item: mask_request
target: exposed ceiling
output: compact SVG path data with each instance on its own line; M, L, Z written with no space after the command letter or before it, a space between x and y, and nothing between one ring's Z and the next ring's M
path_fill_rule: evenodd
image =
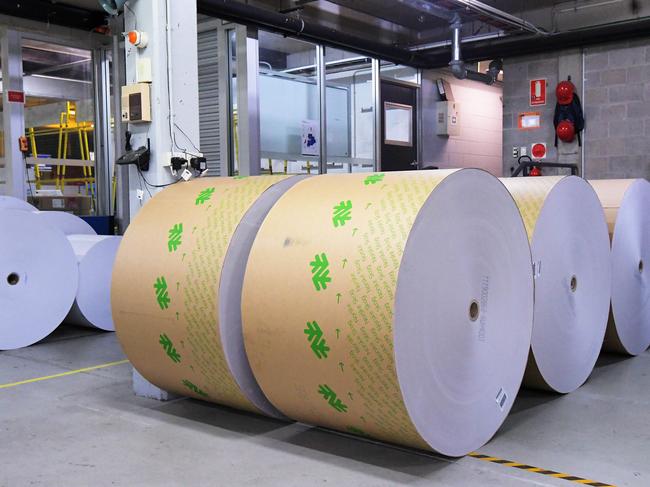
M319 42L356 52L419 67L445 65L449 59L450 20L457 17L462 23L463 51L467 61L554 49L647 34L650 23L650 0L361 0L196 0L199 12L224 19L256 26L313 42ZM0 13L92 30L105 22L105 16L98 0L1 0ZM294 47L277 45L279 52Z

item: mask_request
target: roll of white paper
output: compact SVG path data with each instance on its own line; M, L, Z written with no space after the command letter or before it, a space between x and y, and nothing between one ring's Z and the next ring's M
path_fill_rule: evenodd
M2 210L0 217L0 350L16 349L34 344L45 337L58 327L70 310L75 298L78 281L77 263L72 249L62 232L48 225L44 225L33 212L17 210Z
M604 345L604 350L621 352L637 356L650 346L650 183L643 179L631 179L627 180L590 180L601 201L608 221L612 245L612 284L611 313Z
M79 283L75 302L65 322L87 326L92 326L107 331L114 331L114 327L111 310L110 294L112 271L121 237L111 236L83 235L69 235L67 238L70 243L78 261L79 277Z
M530 240L535 278L535 311L530 358L524 381L527 386L567 393L577 389L590 375L600 352L607 322L611 287L610 256L607 226L599 200L590 185L580 177L559 177L506 178L502 180L517 202L527 227Z
M375 174L327 175L302 180L287 192L270 211L256 237L248 260L243 288L242 309L244 344L254 374L268 400L281 412L291 419L454 456L464 455L487 442L503 422L519 389L529 350L533 311L533 283L528 242L519 211L501 183L484 171L471 169L455 171L390 172Z
M0 210L5 209L10 209L28 211L38 211L36 207L35 207L23 200L10 196L0 195Z
M79 217L71 213L56 211L37 211L36 213L39 219L59 229L66 235L96 235L95 231L89 224Z

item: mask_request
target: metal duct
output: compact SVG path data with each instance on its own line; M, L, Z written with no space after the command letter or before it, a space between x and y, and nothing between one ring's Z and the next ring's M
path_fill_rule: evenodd
M449 64L453 75L459 79L469 79L490 85L495 82L502 67L502 59L494 60L490 63L488 73L481 73L467 68L461 56L461 22L457 17L451 25L452 33L452 39L451 50L452 56Z

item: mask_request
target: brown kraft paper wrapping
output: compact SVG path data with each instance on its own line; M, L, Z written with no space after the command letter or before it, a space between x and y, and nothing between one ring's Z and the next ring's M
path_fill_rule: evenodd
M232 238L242 218L262 193L287 176L260 176L256 177L208 178L173 185L158 194L142 208L126 232L117 254L112 283L112 307L118 339L131 363L146 379L164 390L249 411L261 412L241 390L226 361L220 333L219 313L219 289L222 266Z

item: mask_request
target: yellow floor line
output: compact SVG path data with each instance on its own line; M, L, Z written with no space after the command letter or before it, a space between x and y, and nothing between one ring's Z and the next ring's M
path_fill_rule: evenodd
M93 366L51 375L42 377L34 378L16 382L4 384L0 384L0 389L4 389L22 385L36 382L58 378L76 374L95 370L128 363L128 360L121 360L119 361L111 362Z

